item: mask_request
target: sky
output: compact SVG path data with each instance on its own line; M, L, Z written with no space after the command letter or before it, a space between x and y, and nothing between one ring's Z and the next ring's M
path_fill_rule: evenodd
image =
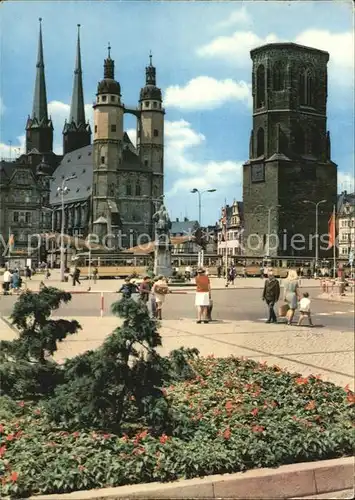
M165 111L165 184L166 204L172 218L188 216L191 220L198 218L198 197L190 192L194 188L201 190L216 189L215 193L204 193L202 197L202 224L214 224L219 218L222 205L242 199L242 165L248 158L250 130L252 126L250 50L267 42L290 41L326 50L331 54L328 69L328 128L331 134L333 161L338 164L338 191L354 189L354 51L353 10L351 1L280 2L264 1L207 2L79 0L75 1L9 1L0 3L0 157L10 157L10 140L12 157L23 147L25 122L32 109L38 37L38 18L42 17L47 96L55 130L54 150L62 153L62 129L69 112L73 80L77 31L76 25L81 23L81 42L84 88L87 118L92 122L92 107L98 81L103 78L103 61L107 54L107 44L111 44L111 57L115 60L116 78L121 84L123 102L127 107L137 106L140 88L144 86L145 70L151 49L157 72L157 83L163 92ZM125 115L125 128L135 142L135 117Z

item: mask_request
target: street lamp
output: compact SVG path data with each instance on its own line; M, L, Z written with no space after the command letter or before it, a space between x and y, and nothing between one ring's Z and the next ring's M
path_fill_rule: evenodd
M73 175L68 177L63 180L61 186L57 188L57 192L61 194L61 210L62 214L61 221L61 236L60 259L60 278L63 283L65 280L65 273L64 250L64 241L65 219L65 214L64 195L68 193L70 189L64 184L69 181L74 179L77 177L74 173Z
M45 210L50 211L51 213L51 227L52 237L54 236L55 228L54 230L55 223L55 219L54 215L56 210L55 208L51 208L46 206L43 206L42 209ZM52 238L51 251L51 267L53 270L54 264L54 243Z
M315 206L315 218L316 216L315 225L315 234L316 238L315 251L315 271L317 275L318 273L318 245L318 241L319 237L318 230L318 209L319 205L326 202L327 200L323 199L325 200L320 200L319 202L315 202L308 200L304 200L303 203L307 204L311 204Z
M267 248L266 257L270 257L269 252L270 254L270 243L271 223L271 213L274 208L277 208L282 206L278 204L270 207L265 207L265 205L261 204L258 204L254 210L254 214L259 207L263 207L268 209L268 219L267 238Z
M199 213L198 220L200 228L201 226L201 212L202 204L201 202L202 194L209 192L208 193L216 192L216 189L209 189L202 191L196 188L191 189L191 193L197 193L198 195L198 205Z

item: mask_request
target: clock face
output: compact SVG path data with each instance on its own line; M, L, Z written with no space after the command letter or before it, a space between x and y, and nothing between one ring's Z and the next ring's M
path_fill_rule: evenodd
M264 165L262 164L253 164L251 167L251 180L253 183L260 182L264 182L265 180L265 176Z

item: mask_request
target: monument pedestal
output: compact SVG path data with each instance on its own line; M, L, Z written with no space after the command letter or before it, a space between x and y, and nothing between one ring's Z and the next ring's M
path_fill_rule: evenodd
M171 259L172 251L172 244L165 240L156 240L155 243L154 271L155 276L163 275L165 277L170 277L173 271L172 268L172 257Z

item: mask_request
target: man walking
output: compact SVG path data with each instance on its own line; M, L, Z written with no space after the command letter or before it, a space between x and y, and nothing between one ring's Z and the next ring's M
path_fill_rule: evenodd
M8 269L6 269L3 275L3 285L4 295L6 295L9 293L10 287L12 280L12 274L10 270Z
M277 318L274 309L275 303L279 300L280 292L280 286L278 281L273 274L273 272L270 268L268 271L268 277L265 282L263 291L262 300L265 300L268 306L269 311L269 315L268 319L265 323L277 323Z
M79 280L80 276L80 270L79 268L75 268L73 274L73 286L75 286L77 282L79 285L81 284Z

